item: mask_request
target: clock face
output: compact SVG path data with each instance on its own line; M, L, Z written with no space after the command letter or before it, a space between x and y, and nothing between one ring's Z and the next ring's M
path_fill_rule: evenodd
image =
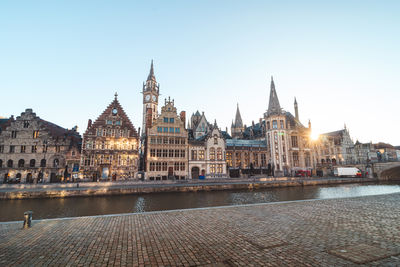
M118 111L115 107L112 111L112 112L115 116L118 112Z
M154 94L152 97L153 101L156 101L156 96Z
M150 95L146 95L145 99L146 101L150 100Z

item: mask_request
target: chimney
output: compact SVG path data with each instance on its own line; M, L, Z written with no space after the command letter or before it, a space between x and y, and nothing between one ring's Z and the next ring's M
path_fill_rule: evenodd
M92 125L92 121L90 118L88 121L87 129L89 129Z
M185 122L184 123L185 126L186 124L186 112L185 111L181 111L180 114L181 121Z
M147 108L146 111L146 129L143 130L143 131L146 135L148 131L148 129L152 127L152 110L151 108Z

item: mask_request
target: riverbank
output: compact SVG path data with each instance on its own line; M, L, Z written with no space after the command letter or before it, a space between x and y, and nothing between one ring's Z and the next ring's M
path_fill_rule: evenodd
M398 225L400 218L400 193L394 194L350 198L296 201L223 207L130 214L43 220L34 220L31 228L22 230L22 222L0 223L0 266L182 266L400 266L400 229Z
M364 183L377 182L380 180L365 178L338 178L334 177L320 178L304 178L283 177L279 178L265 178L243 179L224 179L202 180L178 181L146 182L137 181L133 182L119 182L66 184L49 184L27 185L2 185L0 188L0 199L19 199L42 198L56 198L77 197L100 196L151 193L168 192L190 192L220 190L242 190L281 187L324 185L330 185L350 183Z

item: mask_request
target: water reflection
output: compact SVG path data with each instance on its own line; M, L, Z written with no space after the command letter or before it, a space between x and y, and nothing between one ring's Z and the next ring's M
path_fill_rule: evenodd
M254 190L249 190L196 192L174 193L163 193L132 195L97 197L83 197L59 199L1 200L0 203L0 221L9 221L22 220L23 212L29 210L34 211L34 219L66 217L84 216L138 212L206 207L284 201L309 199L349 197L392 193L400 192L400 183L381 183L372 185L360 184L329 186L313 186L299 187L277 188Z

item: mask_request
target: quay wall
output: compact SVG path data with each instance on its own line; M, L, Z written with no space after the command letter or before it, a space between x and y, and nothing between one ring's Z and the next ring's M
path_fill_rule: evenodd
M80 187L39 188L35 189L30 188L26 189L22 189L4 190L4 187L0 192L0 199L20 199L43 198L87 197L88 196L101 196L150 193L171 192L190 192L220 190L248 190L266 188L287 187L302 186L329 185L351 183L359 183L378 182L378 179L360 178L348 178L300 179L285 177L280 178L262 178L257 180L214 182L205 181L201 183L183 183L175 184L171 183L163 184L150 184L104 185L97 185L93 187L89 187L84 184L80 184Z

